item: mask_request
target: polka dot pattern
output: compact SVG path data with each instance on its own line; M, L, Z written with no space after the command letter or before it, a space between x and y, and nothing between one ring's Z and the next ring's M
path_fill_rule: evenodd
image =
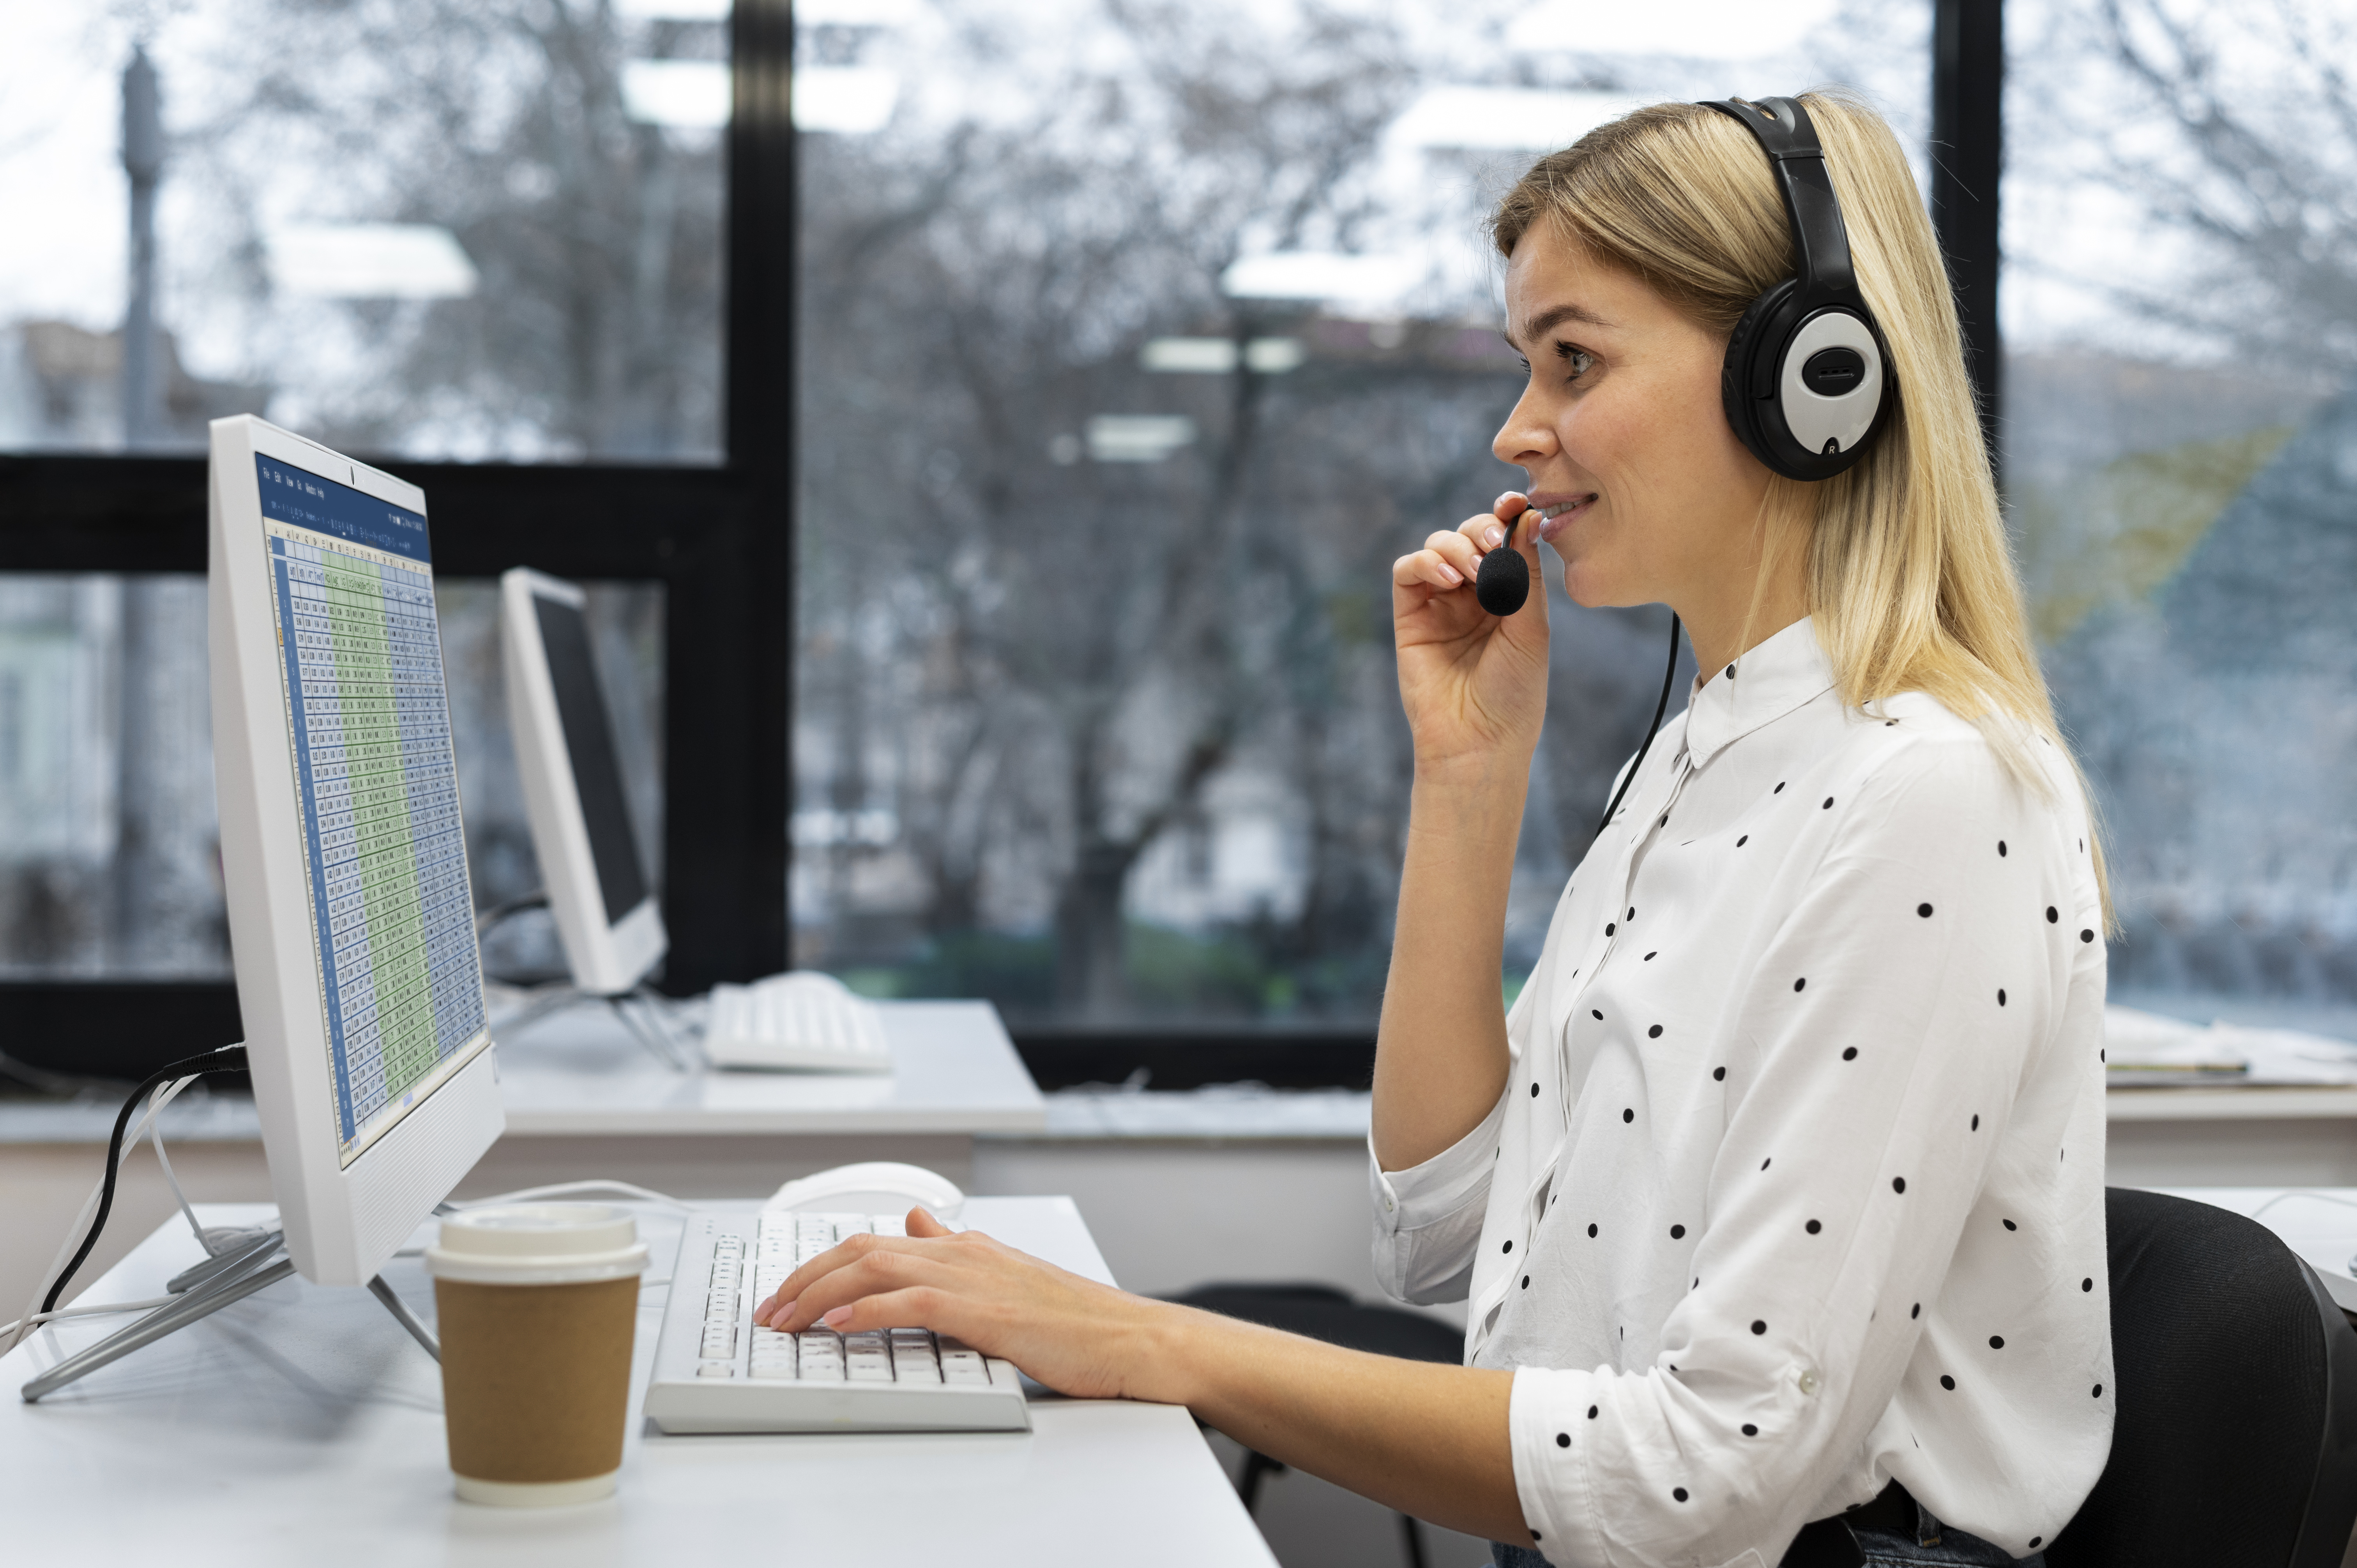
M1903 1365L1919 1442L2009 1453L2028 1440L2021 1412L2066 1427L2050 1402L2107 1326L2085 1266L2071 1303L2068 1262L2104 1255L2075 1217L2100 1213L2100 1171L2071 1159L2051 1128L2083 1125L2044 1095L2050 1079L2100 1095L2102 1074L2023 1074L2022 1052L2078 1049L2102 968L2072 789L2050 801L1994 781L1981 792L1977 734L1919 694L1867 726L1843 714L1828 680L1802 693L1773 650L1813 636L1804 622L1743 657L1744 734L1730 735L1730 682L1701 690L1630 784L1624 823L1589 851L1512 1017L1516 1090L1497 1160L1449 1179L1491 1218L1473 1271L1475 1364L1566 1369L1515 1395L1517 1473L1610 1477L1603 1516L1667 1541L1707 1518L1756 1528L1768 1503L1746 1485L1770 1454L1817 1496L1835 1477L1784 1449L1794 1434L1856 1418L1856 1365L1809 1365L1792 1336L1824 1313L1861 1326L1842 1350ZM1465 1263L1442 1254L1422 1187L1415 1230L1377 1235L1411 1275L1438 1279ZM1591 1246L1535 1245L1548 1206L1566 1206ZM1590 1529L1558 1509L1555 1555L1587 1561ZM1615 1423L1604 1427L1589 1372L1614 1374ZM2018 1552L2046 1520L1989 1530ZM1617 940L1642 915L1652 946Z

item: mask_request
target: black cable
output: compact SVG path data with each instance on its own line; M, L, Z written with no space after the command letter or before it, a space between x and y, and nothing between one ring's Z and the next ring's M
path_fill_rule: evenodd
M240 1044L171 1063L150 1076L126 1101L116 1121L110 1142L99 1209L79 1250L50 1287L39 1310L45 1314L54 1310L63 1289L91 1251L108 1219L115 1189L124 1138L133 1114L142 1101L159 1085L180 1078L219 1072L245 1070L248 1053Z
M1638 773L1663 721L1673 688L1679 650L1681 626L1677 616L1674 613L1670 637L1669 658L1659 702L1646 737L1636 757L1630 766L1596 830L1598 837L1610 821Z

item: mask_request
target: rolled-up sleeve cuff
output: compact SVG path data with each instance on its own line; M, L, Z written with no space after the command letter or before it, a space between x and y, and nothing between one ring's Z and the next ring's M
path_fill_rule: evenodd
M1419 1165L1386 1174L1374 1154L1372 1133L1369 1139L1371 1197L1378 1229L1389 1234L1421 1230L1455 1217L1473 1203L1484 1201L1498 1148L1507 1100L1502 1092L1486 1119L1457 1143Z
M1609 1561L1587 1497L1587 1460L1600 1426L1591 1414L1600 1395L1595 1372L1525 1367L1515 1370L1510 1399L1510 1441L1516 1489L1525 1523L1545 1556L1558 1563Z

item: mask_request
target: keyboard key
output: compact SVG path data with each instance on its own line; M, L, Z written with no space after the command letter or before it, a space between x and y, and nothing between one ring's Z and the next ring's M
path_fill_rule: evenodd
M700 1378L729 1378L734 1376L736 1369L731 1363L707 1360L699 1364L697 1374Z

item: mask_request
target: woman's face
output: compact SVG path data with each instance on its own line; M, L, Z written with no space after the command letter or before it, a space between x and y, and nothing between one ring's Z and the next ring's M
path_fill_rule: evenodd
M1726 421L1719 394L1724 340L1695 324L1636 276L1596 258L1541 223L1520 239L1506 273L1507 336L1531 371L1527 388L1492 444L1496 456L1528 472L1528 498L1545 516L1540 533L1564 561L1566 587L1576 603L1592 607L1667 602L1689 618L1750 590L1757 554L1755 524L1770 472L1739 443Z

